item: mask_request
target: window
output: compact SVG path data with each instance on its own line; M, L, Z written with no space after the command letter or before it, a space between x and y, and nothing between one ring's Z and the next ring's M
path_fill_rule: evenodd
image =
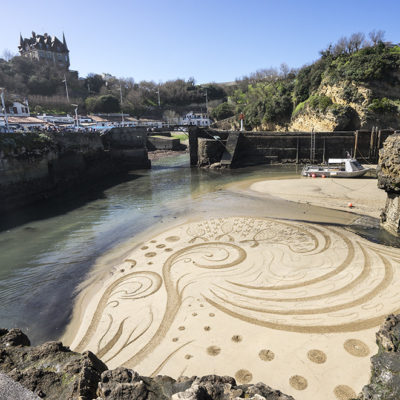
M18 114L18 110L17 107L13 107L13 112L14 114Z

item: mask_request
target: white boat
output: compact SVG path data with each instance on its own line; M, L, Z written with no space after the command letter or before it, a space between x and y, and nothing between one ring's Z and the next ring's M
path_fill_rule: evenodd
M348 158L338 159L329 159L328 164L324 165L306 165L303 169L301 174L304 176L313 177L324 177L347 178L353 178L360 177L367 173L372 168L366 168L360 164L357 160L353 158Z

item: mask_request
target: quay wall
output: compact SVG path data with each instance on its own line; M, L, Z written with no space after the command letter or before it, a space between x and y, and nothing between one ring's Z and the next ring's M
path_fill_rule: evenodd
M341 158L346 157L346 153L352 154L363 163L377 163L379 151L385 139L394 132L390 130L372 131L353 131L315 132L315 153L313 158L311 152L311 132L250 132L220 131L212 129L195 127L190 129L189 136L191 166L207 166L220 161L230 152L231 163L229 166L233 168L251 165L277 163L296 163L321 162L326 161L330 158ZM234 134L238 136L238 140L226 148L229 136Z
M129 145L129 128L124 128L124 132L108 133L101 135L94 133L31 133L22 135L17 133L0 135L0 213L19 208L63 193L78 186L87 186L100 181L105 177L124 173L129 170L151 168L147 153L145 133L135 132Z

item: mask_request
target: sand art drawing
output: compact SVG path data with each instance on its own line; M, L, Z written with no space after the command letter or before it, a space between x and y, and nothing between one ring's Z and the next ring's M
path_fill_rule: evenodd
M355 381L347 378L346 369L363 368L367 377L374 338L372 333L388 313L400 311L400 293L396 286L399 276L400 251L374 244L340 228L258 218L232 217L206 220L179 226L153 238L131 253L124 263L113 270L100 292L92 298L72 346L77 351L92 350L111 367L122 365L139 370L142 375L168 374L173 376L209 373L228 374L235 377L241 383L263 380L272 386L294 395L299 399L309 399L321 394L333 399L346 399L356 391L350 386ZM290 360L293 366L285 377L275 372L278 363ZM323 375L323 368L329 368L330 373ZM329 379L329 383L322 384L323 379Z

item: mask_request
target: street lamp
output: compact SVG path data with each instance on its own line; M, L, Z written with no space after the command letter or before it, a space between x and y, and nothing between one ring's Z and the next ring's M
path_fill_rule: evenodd
M76 130L78 130L78 115L77 111L78 109L78 105L76 104L71 104L71 106L75 107L75 112L76 126Z
M4 116L4 118L6 126L6 131L9 132L8 116L7 115L4 99L4 88L0 88L1 92L0 96L1 98L2 108Z
M66 95L68 103L70 102L69 97L67 82L66 76L64 73L64 79L65 80L61 81L65 83Z

